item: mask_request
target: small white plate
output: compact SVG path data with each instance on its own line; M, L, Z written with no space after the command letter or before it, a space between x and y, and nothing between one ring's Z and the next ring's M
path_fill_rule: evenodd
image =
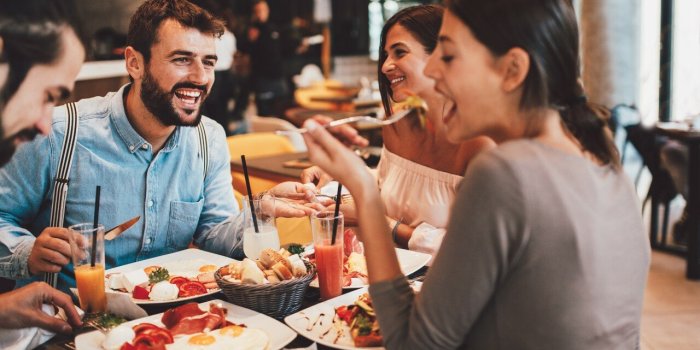
M299 334L307 338L320 344L334 348L343 349L357 349L354 345L350 332L350 328L343 322L341 328L341 334L335 342L337 333L334 329L328 330L333 327L333 318L335 314L335 308L345 305L352 305L360 295L367 292L367 287L353 291L320 303L288 316L283 321ZM363 349L385 349L382 347L373 347L371 348L360 348ZM318 322L309 330L309 328L318 318Z
M220 267L229 264L233 259L198 249L187 249L181 251L149 259L140 261L110 269L105 271L105 275L119 272L123 273L145 268L149 266L157 265L159 266L176 264L180 265L184 262L189 261L193 262L192 271L182 273L182 266L177 271L170 271L172 276L195 277L198 273L198 269L201 265L196 262L205 262ZM207 293L188 297L179 298L167 301L156 301L131 298L137 304L165 304L179 302L194 299L213 294L221 290L217 288L215 289L210 289ZM108 292L120 293L130 295L130 293L116 291L106 288Z
M249 328L262 330L267 334L269 341L267 349L272 350L280 349L296 338L296 333L282 323L266 315L220 300L213 300L208 302L200 303L200 308L207 310L210 302L219 303L228 310L227 316L227 320L237 324L244 324ZM91 332L78 335L75 339L76 350L103 350L101 345L104 340L105 335L99 331ZM163 326L161 321L162 313L127 322L124 324L131 326L145 322L152 323L159 326Z
M396 248L396 252L402 272L406 275L410 275L426 265L431 258L431 255L425 253ZM351 278L351 284L342 288L344 289L355 289L367 286L361 278ZM318 288L318 278L315 278L310 284L311 287ZM305 254L312 254L314 250L308 248Z

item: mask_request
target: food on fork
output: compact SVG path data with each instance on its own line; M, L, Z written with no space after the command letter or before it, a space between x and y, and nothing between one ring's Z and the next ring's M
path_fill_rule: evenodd
M412 92L404 89L404 93L409 96L403 101L393 104L392 109L394 113L404 110L412 108L416 110L416 114L419 120L421 127L425 127L426 116L425 116L428 109L427 103L419 97Z

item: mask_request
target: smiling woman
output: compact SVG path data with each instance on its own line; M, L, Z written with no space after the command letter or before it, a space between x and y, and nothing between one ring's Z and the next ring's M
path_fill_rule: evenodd
M449 0L442 24L438 46L426 65L425 74L435 80L437 92L448 101L443 119L450 141L462 141L476 135L490 135L500 143L498 147L475 158L461 182L450 215L447 232L418 296L413 292L398 265L379 192L372 176L363 170L362 162L322 128L308 122L305 135L310 159L344 184L355 199L370 281L369 289L387 349L469 348L566 349L588 349L639 348L640 318L649 260L649 244L643 231L637 195L620 167L602 116L587 102L579 78L579 48L576 18L569 0Z

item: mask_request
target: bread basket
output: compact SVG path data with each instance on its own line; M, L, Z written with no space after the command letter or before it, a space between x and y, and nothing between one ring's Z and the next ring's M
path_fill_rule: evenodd
M221 273L221 268L216 271L215 275L215 279L218 285L221 289L227 300L234 304L259 312L274 318L280 320L287 316L296 312L300 309L306 290L316 274L315 266L306 262L308 272L305 276L268 284L245 284L238 282L232 282L224 279Z

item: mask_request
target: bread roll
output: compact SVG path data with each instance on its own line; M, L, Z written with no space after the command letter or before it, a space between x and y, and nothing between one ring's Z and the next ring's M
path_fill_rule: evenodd
M288 280L294 277L292 273L283 262L278 262L272 266L272 270L276 273L280 280Z
M258 268L262 271L263 271L269 268L269 267L264 265L260 260L255 260L255 262Z
M242 270L241 277L242 283L257 284L262 284L264 280L264 276L262 271L260 270L255 262L247 258L242 261Z
M269 283L276 283L280 282L280 279L274 274L266 277Z
M234 260L230 263L229 263L228 267L229 273L232 278L240 280L241 278L242 267L242 263L239 261Z
M292 267L292 271L293 275L297 277L301 277L305 276L308 272L306 266L301 258L297 255L292 255L287 258L287 260L290 264Z

